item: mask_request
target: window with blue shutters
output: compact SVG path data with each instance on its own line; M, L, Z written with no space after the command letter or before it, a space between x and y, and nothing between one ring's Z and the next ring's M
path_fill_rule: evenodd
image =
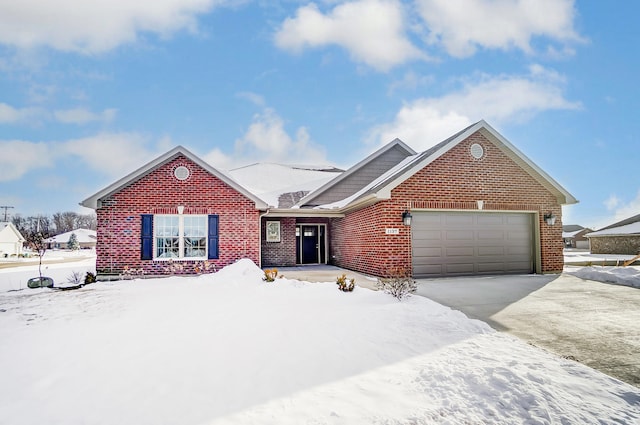
M167 215L163 214L155 215L146 214L142 216L141 243L141 256L142 260L161 259L217 259L219 254L218 245L218 215Z
M219 241L218 231L219 229L219 222L218 215L208 215L208 248L209 246L208 255L208 259L217 259L219 255L219 249L218 251Z

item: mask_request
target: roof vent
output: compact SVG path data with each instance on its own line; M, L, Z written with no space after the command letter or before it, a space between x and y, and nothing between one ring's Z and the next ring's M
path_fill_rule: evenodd
M190 170L185 166L178 166L174 171L174 175L177 180L183 181L188 179L190 175Z
M472 156L476 159L480 159L482 158L484 154L484 150L482 146L477 143L475 143L470 146L470 152Z

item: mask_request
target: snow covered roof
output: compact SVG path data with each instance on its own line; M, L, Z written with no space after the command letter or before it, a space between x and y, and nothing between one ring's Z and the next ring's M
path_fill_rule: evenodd
M573 204L578 202L570 193L535 164L487 123L483 119L455 134L442 142L423 152L406 158L398 164L351 196L340 201L316 207L320 209L347 208L365 205L381 199L389 199L393 189L473 134L479 131L546 188L556 195L561 204Z
M577 231L568 232L564 232L562 233L562 237L566 239L568 238L572 238L576 236L576 235L582 231L583 230L575 230Z
M632 223L623 225L616 227L608 227L601 230L589 233L585 237L614 236L621 236L636 235L640 235L640 220Z
M254 201L257 209L266 209L268 205L261 199L237 182L229 175L215 168L192 153L182 146L178 146L160 156L107 187L81 202L80 205L93 209L97 209L100 200L116 192L149 174L155 169L181 155L190 160L237 191L253 201Z
M264 201L270 206L275 207L281 206L281 195L288 194L301 193L298 198L314 190L341 175L345 171L331 166L292 165L272 163L256 163L227 171L232 178Z
M26 240L12 222L0 222L0 231L1 239L6 241L8 236L12 235L11 240L20 241L24 242Z
M79 243L95 243L97 239L97 235L96 231L88 229L76 229L71 231L63 233L47 239L47 243L67 243L72 234L75 234L77 238Z

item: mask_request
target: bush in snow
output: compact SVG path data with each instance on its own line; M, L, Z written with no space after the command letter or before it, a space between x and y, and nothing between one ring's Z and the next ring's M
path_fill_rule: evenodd
M90 272L87 272L84 279L84 283L85 285L90 284L96 282L96 275Z
M345 274L341 275L343 276L337 277L336 284L338 285L338 289L344 292L350 292L354 290L355 284L355 280L354 278L348 279L347 278Z
M400 301L409 296L417 290L417 283L406 268L397 268L391 271L390 277L386 278L379 278L376 285L378 290L382 290L396 298Z
M133 268L129 268L129 266L124 266L123 272L119 275L120 279L133 279L137 276L142 276L144 275L144 271L142 268L138 269Z
M215 265L210 263L211 262L204 260L206 261L200 261L195 263L194 266L194 272L198 274L215 272Z
M67 282L75 285L79 285L81 284L83 280L82 273L78 271L73 271L72 274L67 277Z
M264 271L264 275L263 280L267 282L273 282L278 276L278 271L277 267L272 269L265 269Z

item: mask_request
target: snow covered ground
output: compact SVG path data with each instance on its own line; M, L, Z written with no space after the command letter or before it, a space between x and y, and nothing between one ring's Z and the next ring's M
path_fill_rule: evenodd
M600 266L576 267L566 266L564 272L585 279L630 286L640 288L640 267L636 266L621 267L611 266Z
M284 279L265 284L261 270L245 259L212 275L100 283L69 292L46 289L0 292L0 424L264 424L585 424L640 423L640 390L572 361L559 358L507 335L495 332L483 323L417 295L401 303L386 294L357 287L353 293L341 293L333 282L313 283Z
M95 273L95 251L89 250L70 251L62 250L51 250L45 252L43 258L42 271L42 275L53 278L56 286L66 283L68 279L73 272L78 272L84 275L87 271ZM20 266L14 267L0 268L0 293L2 292L27 288L27 283L28 279L39 276L38 265L38 257L33 258L23 258L0 262L0 264L8 265L8 263Z

